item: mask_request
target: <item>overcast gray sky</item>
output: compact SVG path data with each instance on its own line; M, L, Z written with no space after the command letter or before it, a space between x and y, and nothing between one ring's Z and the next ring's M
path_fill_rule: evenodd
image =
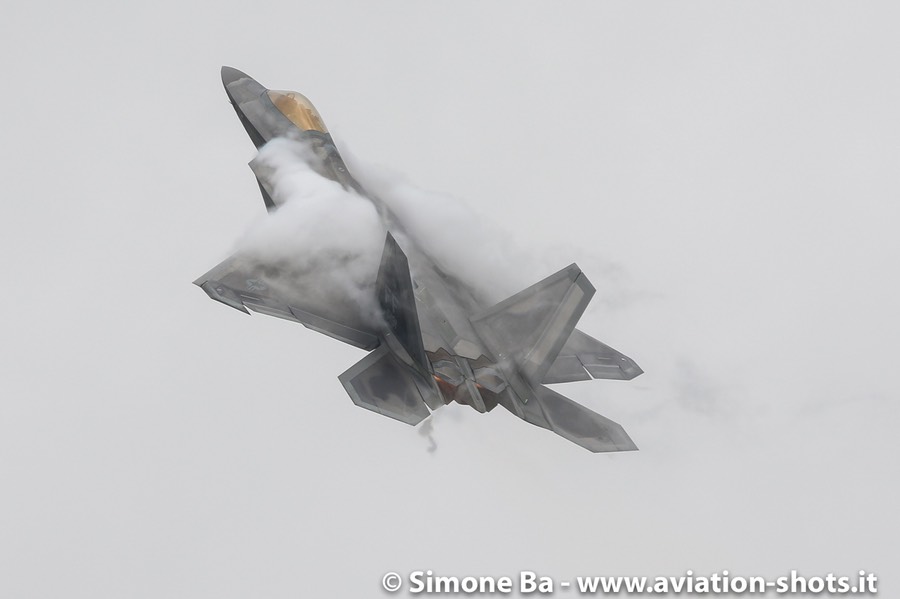
M900 49L897 4L889 2L545 2L154 2L56 2L4 6L0 42L4 75L0 239L5 257L0 414L0 596L14 598L379 597L382 574L427 569L446 575L513 575L526 568L557 579L604 574L672 575L718 571L775 577L796 569L807 575L878 573L884 598L898 594L898 391L900 272ZM226 99L218 74L223 63L245 70L269 88L300 90L316 104L345 154L372 168L389 167L423 188L447 193L496 223L496 232L540 257L511 266L532 282L576 260L599 290L580 327L633 357L647 373L632 382L574 383L558 390L624 425L641 452L597 456L499 410L484 416L450 405L434 417L435 453L417 430L354 407L335 378L363 353L295 325L262 316L247 317L211 301L190 282L225 257L264 208L247 163L255 153Z

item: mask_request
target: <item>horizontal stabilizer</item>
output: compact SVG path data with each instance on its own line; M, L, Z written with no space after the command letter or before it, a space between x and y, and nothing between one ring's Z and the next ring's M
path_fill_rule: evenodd
M621 425L598 414L562 395L544 386L536 386L535 397L525 404L519 404L524 413L524 419L532 424L545 428L595 453L605 452L629 451L638 449Z
M481 313L469 318L478 334L498 360L512 359L522 376L531 384L538 384L542 382L571 334L593 295L595 290L577 265L573 264Z
M339 379L355 404L362 407L411 425L416 425L431 414L423 398L423 392L428 394L430 387L425 381L420 380L420 375L407 366L385 345L381 345L341 375Z
M587 380L591 378L600 379L631 380L644 372L631 358L576 329L565 344L550 369L543 378L543 383L548 384Z

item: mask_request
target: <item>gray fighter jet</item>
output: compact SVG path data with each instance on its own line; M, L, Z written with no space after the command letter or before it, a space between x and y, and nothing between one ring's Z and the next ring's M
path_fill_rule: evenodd
M237 253L195 281L211 298L249 314L249 310L290 320L370 352L338 378L356 405L414 426L440 407L454 401L484 413L500 405L527 422L552 431L593 452L625 451L638 449L620 425L547 388L546 384L597 379L631 380L643 372L632 359L574 328L596 290L575 263L495 305L484 305L473 289L445 272L405 234L402 222L376 197L366 193L348 171L316 108L300 93L269 90L244 73L224 66L221 74L226 93L246 131L258 149L278 136L301 141L312 149L311 169L372 201L388 231L374 287L378 315L374 316L352 302L306 300L310 290L292 282L289 265L260 263ZM279 209L270 172L256 161L251 163L268 211Z

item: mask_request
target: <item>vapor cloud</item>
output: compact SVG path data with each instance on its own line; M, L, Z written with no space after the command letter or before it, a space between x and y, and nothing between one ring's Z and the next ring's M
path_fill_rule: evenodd
M257 220L238 242L238 251L253 260L276 267L265 283L306 305L325 310L350 302L364 319L377 318L374 285L388 227L373 201L319 174L311 165L317 158L303 142L278 137L264 146L250 165L272 183L272 196L278 208ZM497 302L536 282L565 264L542 269L536 256L515 245L509 232L455 197L418 188L394 171L354 161L351 171L365 190L389 209L403 229L391 231L402 243L407 239L429 255L443 271L464 283L488 304Z
M272 196L278 208L258 219L238 242L238 251L249 258L268 265L277 265L265 282L288 296L298 295L303 305L331 312L336 305L356 309L364 319L376 318L374 285L385 237L385 230L375 206L366 198L317 173L311 165L315 157L306 145L296 140L276 138L264 146L251 164L256 172L264 172L272 185Z
M437 445L433 435L434 431L434 422L433 424L434 415L433 415L422 422L422 423L418 428L418 433L427 439L429 443L427 450L428 453L434 453L437 449Z
M351 154L348 160L352 173L365 189L385 204L401 222L408 237L434 260L437 266L448 274L465 283L479 296L489 303L497 303L566 265L564 263L547 268L543 267L537 255L516 244L515 237L501 225L462 200L443 193L423 189L413 184L398 172L354 159Z

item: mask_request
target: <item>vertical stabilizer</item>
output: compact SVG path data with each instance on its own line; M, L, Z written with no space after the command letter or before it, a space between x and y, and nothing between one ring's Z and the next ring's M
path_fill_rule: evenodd
M376 283L376 295L389 332L393 338L406 353L411 361L410 365L420 368L424 372L430 372L429 364L426 356L419 322L410 272L407 258L392 235L388 232Z
M593 295L595 290L577 265L573 264L481 313L471 316L470 320L481 338L498 360L512 359L525 379L533 385L540 384L551 367L571 334Z

